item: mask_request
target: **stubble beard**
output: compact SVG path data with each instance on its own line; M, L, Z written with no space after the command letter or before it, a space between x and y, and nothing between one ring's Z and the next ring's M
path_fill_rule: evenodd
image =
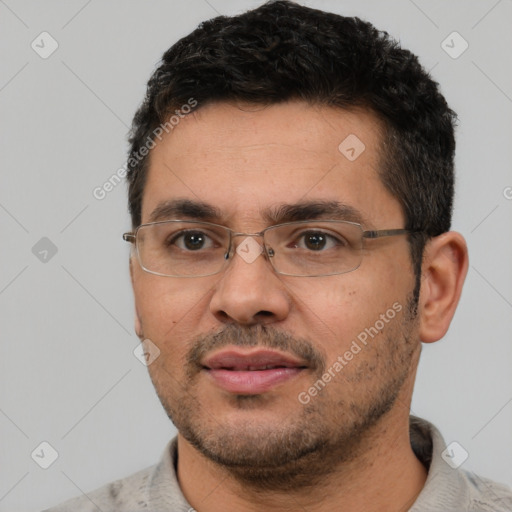
M224 422L207 411L195 391L195 383L199 376L198 360L205 353L222 345L259 346L287 351L309 361L314 374L311 384L322 376L326 367L325 359L308 340L298 339L262 325L246 328L231 324L215 335L195 339L188 357L186 382L178 387L182 392L168 396L168 385L159 385L159 379L151 373L155 388L164 408L181 435L204 456L245 486L258 490L290 491L321 485L335 468L355 460L363 453L372 430L393 407L402 388L410 373L415 354L420 348L415 330L416 322L406 313L412 309L409 303L402 320L396 317L383 333L378 345L371 345L371 341L362 350L372 352L372 358L367 358L358 363L357 356L333 379L344 380L343 396L332 396L328 389L331 383L306 405L300 405L296 396L289 397L300 407L299 413L265 425L255 422ZM231 406L239 410L265 407L265 395L245 395L232 397Z

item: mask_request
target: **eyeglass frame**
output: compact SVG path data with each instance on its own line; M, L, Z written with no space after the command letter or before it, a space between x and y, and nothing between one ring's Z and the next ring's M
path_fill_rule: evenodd
M293 221L272 225L259 232L251 233L237 232L226 226L209 222L184 219L171 219L140 224L134 231L123 233L122 237L124 241L134 244L139 264L144 272L163 277L187 278L208 277L221 273L225 268L225 264L217 271L209 274L193 275L172 275L164 274L147 269L142 263L137 244L137 234L140 228L148 226L178 222L205 225L223 229L229 233L229 243L228 250L224 255L225 260L228 261L237 249L234 249L233 238L239 236L263 237L262 249L273 270L278 274L293 277L321 277L335 275L339 275L352 272L358 269L362 261L362 255L360 263L354 268L343 272L325 274L305 275L299 275L280 272L275 267L271 259L274 254L273 248L266 248L264 234L268 231L282 226L306 224L314 222L327 222L347 224L357 226L361 231L361 240L363 243L365 239L374 239L407 234L412 234L422 232L419 230L411 230L402 228L375 230L364 230L360 223L350 221L331 219L311 219L299 221Z

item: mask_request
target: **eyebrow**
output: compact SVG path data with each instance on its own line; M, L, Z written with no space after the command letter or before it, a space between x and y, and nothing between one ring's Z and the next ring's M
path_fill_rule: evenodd
M283 204L263 211L264 218L269 222L274 224L289 222L308 220L323 219L340 220L354 222L362 224L369 224L362 212L350 205L337 201L328 201L314 200L312 201L307 201L291 204Z
M291 204L281 204L262 210L262 216L268 224L277 224L289 222L320 219L342 220L359 223L363 225L371 225L361 211L350 205L337 201L310 200ZM227 218L219 209L208 203L200 201L187 199L176 199L160 202L151 214L148 222L155 222L173 219L191 219L222 224L226 222Z
M149 222L156 222L164 220L168 220L174 218L181 219L179 218L193 219L212 222L221 222L224 218L219 209L207 203L188 199L178 199L160 202L152 212L149 218Z

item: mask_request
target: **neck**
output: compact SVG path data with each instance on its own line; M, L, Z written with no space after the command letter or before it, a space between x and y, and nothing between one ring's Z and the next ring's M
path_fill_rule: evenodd
M343 509L353 512L379 512L407 510L411 507L424 485L427 473L424 467L414 454L410 445L408 409L398 399L396 405L379 423L369 430L361 443L362 449L348 460L334 454L324 461L329 470L321 479L312 479L306 486L303 476L295 489L280 490L276 487L266 490L261 486L255 488L242 481L228 470L205 458L179 434L178 438L178 480L183 493L190 504L200 512L223 512L230 509L239 512L297 510L303 508L312 512L319 512Z

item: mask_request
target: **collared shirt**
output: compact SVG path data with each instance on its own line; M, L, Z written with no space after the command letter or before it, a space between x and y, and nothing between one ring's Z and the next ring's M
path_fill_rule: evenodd
M463 454L458 447L447 447L439 431L431 423L411 415L410 420L410 431L411 445L416 455L428 470L428 476L424 487L409 512L512 512L512 489L476 475L460 468L459 464ZM181 491L176 477L177 457L177 437L168 443L159 463L120 480L116 481L87 494L68 501L44 512L143 512L193 512L194 510L187 502Z

